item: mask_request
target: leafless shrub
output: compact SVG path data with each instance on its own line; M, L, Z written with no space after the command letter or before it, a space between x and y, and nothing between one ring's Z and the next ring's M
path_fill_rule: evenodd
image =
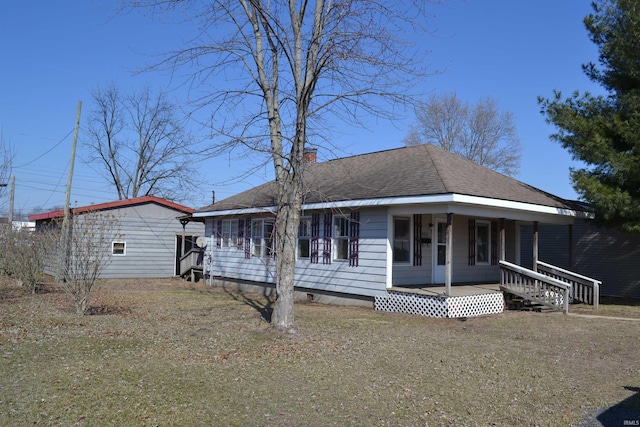
M3 227L0 232L0 243L4 249L0 254L0 269L2 273L13 278L23 285L28 287L33 293L37 292L42 283L44 276L44 270L47 264L50 263L55 252L58 235L53 229L46 230L37 233L24 229L17 229L8 225Z
M110 252L111 242L120 236L119 231L118 218L111 214L100 212L90 211L74 216L66 236L61 239L62 254L60 287L73 298L77 314L84 315L87 310L87 301L99 275L110 261Z

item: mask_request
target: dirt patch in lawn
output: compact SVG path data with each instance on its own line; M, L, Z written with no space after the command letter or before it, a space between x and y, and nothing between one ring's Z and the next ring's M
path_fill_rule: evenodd
M639 396L640 378L640 322L572 317L554 313L512 312L462 321L377 312L367 308L331 306L305 302L296 305L297 335L273 333L260 310L270 304L260 294L233 294L198 283L173 280L102 281L90 304L94 316L75 316L72 302L56 288L36 296L10 282L0 282L0 425L285 426L394 426L489 425L566 426L579 423L587 414L603 417L611 415L609 408L622 407L624 416L640 418ZM604 304L598 312L639 317L640 307L619 305L615 310Z

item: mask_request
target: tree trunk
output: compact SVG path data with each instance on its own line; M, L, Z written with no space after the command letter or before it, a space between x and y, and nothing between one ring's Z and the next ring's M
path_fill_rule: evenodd
M276 267L277 271L276 286L277 297L273 313L272 324L275 329L289 332L293 330L294 324L294 283L296 248L302 196L300 179L297 168L293 168L293 172L288 173L282 170L277 179L278 191L278 210L276 220Z

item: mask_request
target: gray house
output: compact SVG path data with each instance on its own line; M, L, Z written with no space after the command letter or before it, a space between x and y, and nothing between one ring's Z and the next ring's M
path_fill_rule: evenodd
M77 217L89 212L105 212L117 218L119 231L117 237L109 244L110 261L101 274L100 278L162 278L180 275L180 259L184 252L192 248L196 238L204 234L204 224L196 222L182 223L178 219L193 212L193 209L153 196L146 196L137 198L79 207L72 209L73 216ZM30 221L35 221L37 230L62 217L65 212L61 210L28 216Z
M521 226L544 224L569 225L578 217L589 217L577 205L476 164L432 145L420 145L319 162L311 155L303 173L305 189L298 239L295 282L298 291L314 300L329 296L366 301L381 309L414 312L429 315L455 317L503 311L504 300L498 286L504 268L516 268L520 262ZM273 258L273 229L275 221L275 183L270 182L196 210L192 219L204 220L209 241L204 274L215 279L262 286L274 284L276 273ZM546 295L555 295L554 291L545 290Z

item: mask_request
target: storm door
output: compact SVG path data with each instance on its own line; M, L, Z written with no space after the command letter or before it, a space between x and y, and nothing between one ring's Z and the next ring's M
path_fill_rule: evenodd
M445 283L446 257L447 249L446 240L447 224L446 219L442 218L443 219L436 219L434 224L435 230L435 236L433 247L433 279L434 283Z

